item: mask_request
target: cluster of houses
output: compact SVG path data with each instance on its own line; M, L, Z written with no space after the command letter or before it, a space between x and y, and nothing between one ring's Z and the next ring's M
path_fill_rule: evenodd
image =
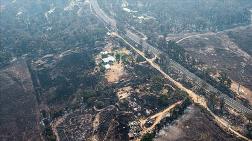
M107 57L103 58L102 59L102 63L104 68L106 69L110 69L111 68L111 64L115 62L116 60L114 56L109 55L109 52L105 51L100 53L101 55L105 55Z
M140 122L138 121L134 121L129 123L130 130L128 134L130 140L132 140L141 136L142 127L141 129L140 124Z

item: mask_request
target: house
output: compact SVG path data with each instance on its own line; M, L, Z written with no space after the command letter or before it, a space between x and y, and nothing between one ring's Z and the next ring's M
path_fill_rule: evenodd
M108 51L104 51L100 52L102 55L107 55L108 53Z
M103 58L102 60L104 63L108 63L113 62L116 60L113 56L108 56L107 58Z
M105 64L107 65L104 65L105 69L110 69L111 66L109 64Z

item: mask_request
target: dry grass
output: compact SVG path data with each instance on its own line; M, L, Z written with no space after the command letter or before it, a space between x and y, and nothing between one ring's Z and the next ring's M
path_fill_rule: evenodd
M122 62L119 63L115 62L107 72L106 70L105 77L109 83L115 83L119 81L122 76L123 76L125 72L124 71L124 67Z
M240 86L240 91L238 96L244 98L248 100L251 105L252 105L252 91L249 89L241 85ZM232 80L231 89L231 90L237 93L238 93L238 88L239 84L237 82L233 81Z

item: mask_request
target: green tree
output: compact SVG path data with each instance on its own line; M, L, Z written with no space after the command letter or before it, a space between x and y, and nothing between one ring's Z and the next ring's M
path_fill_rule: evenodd
M138 63L141 62L145 61L145 60L142 56L138 55L136 59L136 60Z
M159 104L163 106L167 106L169 103L169 99L168 95L161 95L159 98Z
M220 72L220 77L217 78L220 80L220 83L228 87L229 89L231 86L231 84L232 82L227 75L227 74L222 72L221 74Z
M119 53L115 55L117 61L119 62L121 57L121 55Z
M83 100L86 101L90 98L93 97L97 96L96 95L96 91L92 90L85 90L81 93L81 97L83 97Z
M142 141L153 141L154 137L155 137L155 133L149 133L145 134L141 140Z
M151 78L151 89L158 92L159 91L161 91L163 87L164 83L164 81L161 76L155 76Z

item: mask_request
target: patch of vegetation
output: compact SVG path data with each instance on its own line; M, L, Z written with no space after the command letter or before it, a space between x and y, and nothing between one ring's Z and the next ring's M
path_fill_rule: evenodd
M80 96L82 97L84 101L87 101L89 98L97 96L96 95L96 91L92 90L84 90L81 94Z
M146 59L141 56L139 54L136 59L137 64L138 63L146 61L144 60Z
M48 141L56 141L56 137L57 136L53 135L53 131L52 131L51 127L47 126L47 128L46 126L43 132L44 137L45 136Z
M141 141L153 141L153 140L155 137L155 133L147 133L142 137Z
M159 92L163 89L164 83L164 79L160 76L153 76L151 79L151 90L158 92Z
M121 60L121 56L118 52L115 56L116 60L119 62Z
M100 109L104 108L105 104L103 101L99 101L95 102L95 104L96 108Z

